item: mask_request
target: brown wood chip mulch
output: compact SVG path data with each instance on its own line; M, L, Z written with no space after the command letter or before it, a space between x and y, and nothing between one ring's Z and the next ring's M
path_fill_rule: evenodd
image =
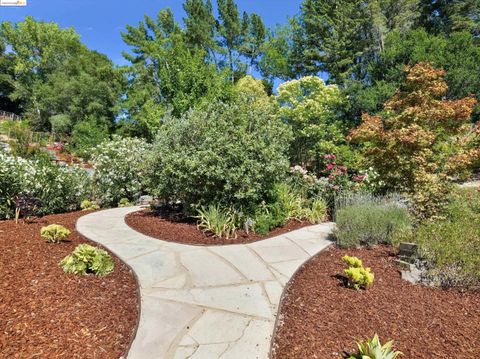
M277 228L271 231L266 235L259 235L251 232L247 235L244 230L237 230L237 238L226 239L204 234L202 231L198 230L195 221L190 218L184 218L175 214L165 215L159 215L148 209L140 211L134 212L126 216L126 223L132 228L139 232L151 237L167 241L193 245L221 245L242 244L254 242L280 235L312 224L308 222L291 220L285 226Z
M139 304L136 279L129 268L114 256L115 271L106 277L66 275L58 264L66 255L70 254L77 244L89 242L74 231L76 220L85 213L77 212L67 214L53 215L33 220L32 223L8 221L0 221L0 272L1 276L0 305L0 358L118 358L125 354L133 338L139 314ZM57 244L48 244L40 236L40 227L53 223L63 225L72 231L68 242Z
M345 250L332 247L316 256L299 270L287 287L282 303L280 320L273 341L274 354L272 359L312 359L345 358L345 352L355 353L356 349L355 341L378 334L382 342L394 338L396 348L405 354L400 358L413 359L480 359L480 293L438 289L412 284L402 280L396 266L393 262L392 249L387 247L380 247L372 250L364 249ZM375 275L375 283L367 291L357 291L345 288L340 277L344 268L341 257L346 254L353 255L362 259L365 265L371 267Z

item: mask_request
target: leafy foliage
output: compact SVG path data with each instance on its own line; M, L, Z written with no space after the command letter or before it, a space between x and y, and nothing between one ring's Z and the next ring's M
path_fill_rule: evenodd
M333 85L328 86L318 77L310 76L280 84L276 99L280 107L279 117L292 128L294 139L291 149L291 158L293 163L305 165L318 162L320 157L325 154L338 152L338 147L345 143L345 137L341 122L339 120L338 107L342 102L341 92L337 86Z
M207 207L202 207L198 209L198 216L196 217L198 220L197 228L205 232L209 232L220 238L224 237L229 240L231 237L236 238L236 234L235 215L229 210L225 210L221 209L219 205L210 205Z
M362 289L367 289L374 281L374 275L368 267L364 268L362 262L359 258L346 255L342 259L349 267L343 271L347 276L350 286L357 290Z
M55 224L51 224L51 225L44 227L41 228L41 235L47 242L52 243L58 243L60 242L70 235L71 233L68 229L61 225Z
M87 244L79 244L72 253L63 259L60 264L65 273L80 275L86 275L92 273L99 276L105 276L114 271L114 263L110 256L106 251Z
M28 160L18 157L13 156L0 152L0 183L6 183L0 189L0 216L3 218L12 218L15 207L15 199L20 195L30 198L35 198L40 205L35 214L58 213L73 210L77 208L81 198L84 197L89 190L88 174L82 169L74 167L61 167L44 160Z
M357 343L358 347L358 354L350 356L349 359L395 359L403 354L398 351L393 351L393 341L390 341L382 345L377 334L376 333L373 339L366 339L365 341Z
M127 198L122 198L118 203L118 207L120 208L125 207L129 207L133 206L133 203Z
M104 205L116 205L122 198L126 198L130 200L136 199L141 195L145 188L145 175L144 160L151 146L141 139L131 138L122 138L118 136L114 136L112 140L103 142L94 149L92 161L94 166L94 170L92 181L97 199Z
M288 147L289 132L287 127L274 117L272 110L268 108L260 109L254 106L249 106L248 102L239 101L235 104L227 104L215 103L192 110L181 118L167 118L161 128L155 143L149 166L151 173L151 186L156 195L172 201L180 201L188 205L196 205L221 204L225 207L250 208L259 204L273 187L284 175L288 167L288 163L285 153Z
M418 243L420 256L426 263L426 271L423 278L430 284L446 287L460 287L477 286L480 282L480 258L478 254L480 250L480 194L476 189L466 190L462 189L454 192L449 199L449 204L444 215L445 219L421 225L410 232L401 237L401 240Z
M364 114L361 125L351 133L352 140L365 143L365 154L386 184L384 190L397 191L407 193L415 205L417 218L430 218L439 212L444 204L452 177L468 168L479 154L480 148L472 147L478 136L478 131L473 129L469 122L476 100L471 97L455 100L446 100L442 98L448 90L444 77L445 71L434 69L429 63L421 63L411 68L406 67L407 81L403 89L386 102L384 115L373 116Z
M98 204L93 201L86 199L81 202L80 207L83 211L93 210L97 210L101 207Z
M399 202L394 198L376 198L369 195L359 194L337 198L337 204L335 216L335 220L337 225L334 232L338 245L342 247L349 247L363 245L371 246L381 243L391 243L398 236L411 228L412 222L409 212L405 205Z

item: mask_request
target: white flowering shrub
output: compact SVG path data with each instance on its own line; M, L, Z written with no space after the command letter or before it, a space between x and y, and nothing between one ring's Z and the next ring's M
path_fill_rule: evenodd
M39 215L64 212L77 209L82 198L86 196L89 190L89 181L87 173L84 169L76 167L60 167L48 161L42 160L28 160L2 152L0 152L0 218L12 218L15 208L15 198L20 194L26 196L35 198L39 200L41 205L38 211Z
M104 142L94 149L92 161L94 166L94 173L92 178L94 191L97 199L102 205L116 205L122 199L135 200L144 192L146 180L145 177L145 158L147 153L150 149L150 145L143 140L135 138L122 138L118 136L114 136L112 140Z

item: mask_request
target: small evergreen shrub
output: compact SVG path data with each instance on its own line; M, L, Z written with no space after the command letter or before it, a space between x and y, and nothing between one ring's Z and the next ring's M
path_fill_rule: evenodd
M51 225L44 227L41 228L41 237L45 239L48 243L58 243L67 238L71 233L68 229L61 225L55 224L51 224Z
M467 287L480 285L480 192L474 190L458 190L451 196L447 210L443 215L444 219L426 223L419 226L412 232L401 237L402 241L418 243L419 249L419 255L425 263L424 279L430 284L445 287Z
M236 237L236 232L235 215L229 210L224 210L218 205L210 205L207 207L201 207L198 211L198 216L196 217L198 220L197 228L205 232L209 232L220 238L224 237L228 239L232 237Z
M114 271L114 264L112 259L106 251L87 244L79 244L72 253L63 259L59 264L65 273L80 275L84 275L92 273L99 276L105 276Z
M128 198L123 198L119 201L118 206L119 208L128 207L134 206L132 205L134 204L130 202Z
M376 333L373 339L366 339L365 341L357 343L358 349L358 353L349 357L349 359L394 359L398 357L403 354L401 352L393 350L393 341L390 341L382 345L377 334Z
M393 198L380 198L367 195L357 194L349 199L344 199L337 200L337 209L335 215L336 224L337 224L334 234L340 247L357 247L361 245L366 245L370 246L382 243L391 244L398 235L411 229L412 223L411 217L407 208L404 204Z
M97 210L100 208L99 205L92 201L88 200L83 200L80 206L80 207L83 211L92 210Z
M369 267L363 267L363 263L359 258L346 255L342 259L349 267L346 269L344 271L348 279L349 285L353 288L357 290L362 289L366 289L373 283L374 279L374 275Z

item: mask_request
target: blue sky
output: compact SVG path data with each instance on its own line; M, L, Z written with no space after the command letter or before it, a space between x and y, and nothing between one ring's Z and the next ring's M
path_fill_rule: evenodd
M90 48L106 54L117 64L123 64L121 52L126 49L120 35L127 24L135 25L142 20L144 14L154 16L163 8L170 7L173 11L178 22L183 18L182 0L69 0L27 0L27 7L0 7L0 21L20 21L29 15L39 20L50 21L55 21L62 27L73 27L81 36L83 42ZM262 16L267 26L271 27L286 21L287 16L294 16L298 11L301 0L236 0L241 11L256 12Z

